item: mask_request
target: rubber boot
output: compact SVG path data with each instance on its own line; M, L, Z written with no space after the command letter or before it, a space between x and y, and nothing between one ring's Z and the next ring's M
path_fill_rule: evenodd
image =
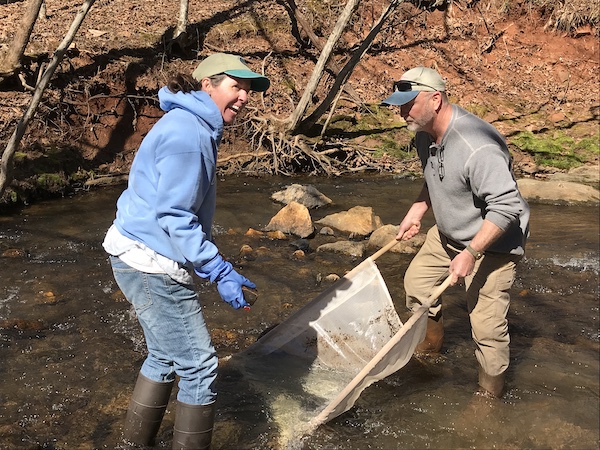
M485 392L481 392L481 394L491 397L497 398L501 398L503 393L505 381L505 373L495 376L490 375L485 372L481 366L479 368L479 386Z
M426 354L440 353L444 336L443 321L442 316L437 319L428 316L425 339L415 348L415 353Z
M127 441L140 445L152 445L161 424L170 396L174 381L170 382L158 382L151 380L140 373L138 376L125 421L123 436Z
M202 450L206 450L210 449L215 414L215 402L204 405L194 405L178 402L176 412L172 449L181 450L186 449Z

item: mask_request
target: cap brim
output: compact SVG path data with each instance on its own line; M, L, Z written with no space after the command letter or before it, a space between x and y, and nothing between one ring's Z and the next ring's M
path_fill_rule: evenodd
M383 104L390 105L400 106L405 104L416 98L420 91L397 91L392 93L389 97L382 101Z
M263 92L267 90L270 86L270 81L268 78L256 73L249 70L228 70L223 72L233 77L244 79L249 79L251 82L251 90L257 92Z

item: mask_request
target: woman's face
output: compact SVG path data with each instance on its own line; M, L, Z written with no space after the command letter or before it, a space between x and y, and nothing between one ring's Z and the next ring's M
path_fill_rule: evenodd
M251 84L250 80L238 78L230 76L225 76L222 81L218 86L213 86L211 82L208 78L202 79L202 89L208 93L219 109L222 115L224 122L228 124L232 122L247 102Z

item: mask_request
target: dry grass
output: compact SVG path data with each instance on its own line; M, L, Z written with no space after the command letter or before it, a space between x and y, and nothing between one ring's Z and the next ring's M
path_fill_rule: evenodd
M583 28L589 26L594 34L598 35L598 28L600 21L600 3L596 0L529 0L533 7L540 10L542 17L547 20L546 29L565 31L571 34L576 34Z
M543 17L548 19L546 28L565 31L573 34L583 27L590 26L598 35L598 24L600 21L600 4L598 1L582 0L531 0L532 4L541 9Z
M525 7L530 13L534 13L546 21L545 30L565 32L572 36L576 36L580 34L589 34L600 35L600 2L596 0L528 0L524 2L516 0L448 0L469 8L476 7L490 16L498 17L513 13L521 14Z

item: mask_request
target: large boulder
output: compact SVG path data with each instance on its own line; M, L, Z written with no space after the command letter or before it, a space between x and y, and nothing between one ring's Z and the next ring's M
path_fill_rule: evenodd
M343 232L346 232L354 236L369 236L375 230L383 225L380 217L375 215L371 207L357 206L347 211L331 214L317 221L316 223L331 227Z
M518 180L519 190L525 199L542 203L598 203L600 200L600 191L593 187L587 185L566 181L543 181L532 179L524 179Z
M320 192L312 185L308 185L292 184L285 189L274 193L271 197L274 200L287 205L292 202L297 202L311 209L331 204L332 200Z
M567 174L560 172L549 175L549 179L552 181L566 181L594 186L598 188L600 184L600 167L597 165L585 165L568 170Z
M314 228L310 214L307 207L299 203L293 201L284 207L270 220L269 224L265 227L265 231L279 231L285 233L292 234L304 238L311 236L314 232Z

